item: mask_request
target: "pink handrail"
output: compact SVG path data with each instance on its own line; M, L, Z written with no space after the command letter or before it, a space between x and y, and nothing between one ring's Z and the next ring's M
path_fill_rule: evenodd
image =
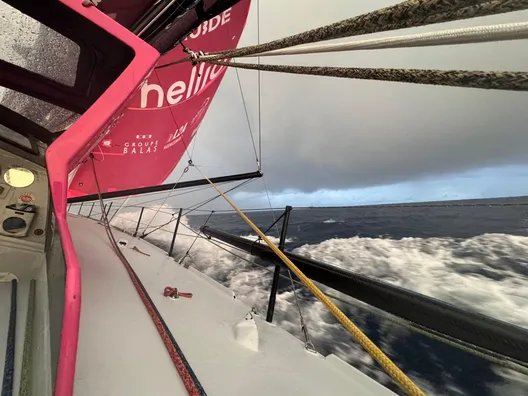
M66 276L64 300L64 310L62 326L59 357L54 396L72 396L73 392L80 321L81 299L81 276L79 264L66 218L67 212L68 173L84 160L111 129L133 95L154 67L160 55L157 51L93 6L83 6L80 0L59 0L64 4L126 44L135 51L134 59L119 77L93 105L64 133L48 148L46 155L47 165L54 210L66 263Z

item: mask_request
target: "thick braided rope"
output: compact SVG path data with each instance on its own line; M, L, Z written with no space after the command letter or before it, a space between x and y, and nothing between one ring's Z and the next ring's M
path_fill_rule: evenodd
M207 61L251 55L299 45L340 38L427 25L515 11L523 10L528 8L528 0L411 0L389 7L348 19L298 34L259 45L255 45L229 51L224 51L206 54L210 56Z
M422 84L458 87L518 91L528 91L528 72L492 71L482 71L419 69L360 68L334 67L291 66L283 65L253 64L217 61L213 61L209 63L246 69L295 74L310 75L369 80L373 80Z
M284 55L294 55L335 52L402 48L465 44L511 40L519 40L528 38L528 22L521 22L517 23L510 23L454 29L416 34L363 40L343 43L324 44L320 44L292 47L259 54L260 57ZM201 56L200 61L207 62L207 56Z
M332 313L339 321L354 337L358 342L385 370L409 395L418 396L426 396L412 380L408 377L347 317L343 313L311 280L305 276L301 270L276 246L269 240L266 236L214 183L201 172L199 168L196 168L203 176L229 204L261 238L281 259L287 266L299 279Z
M20 386L19 391L19 396L29 396L30 382L31 358L32 337L33 331L34 310L35 290L36 280L32 279L30 283L30 287L28 301L28 307L26 323L25 336L23 350L23 355Z

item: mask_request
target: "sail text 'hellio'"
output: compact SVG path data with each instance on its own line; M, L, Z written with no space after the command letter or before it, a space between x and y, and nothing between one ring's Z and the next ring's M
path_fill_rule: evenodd
M143 186L163 183L181 160L188 146L197 132L226 71L226 66L207 64L192 65L186 62L154 70L136 93L120 118L112 123L111 129L94 151L98 172L101 176L99 181L102 192L135 188ZM250 0L244 0L216 16L204 22L184 40L185 46L192 50L215 51L236 48L245 25L250 5ZM86 164L82 164L71 179L69 187L69 197L80 196L94 193L96 188L91 169ZM168 52L159 60L158 65L174 62L187 56L182 47L178 46Z

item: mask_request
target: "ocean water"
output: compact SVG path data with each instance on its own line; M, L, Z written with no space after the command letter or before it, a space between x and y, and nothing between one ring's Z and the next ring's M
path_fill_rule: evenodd
M355 271L528 329L528 205L528 198L470 201L463 202L464 206L453 206L450 202L431 205L293 209L290 220L285 249ZM406 373L429 395L528 395L528 377L492 364L472 355L413 332L348 303L336 301L337 305ZM194 267L233 290L237 296L265 316L272 277L272 265L227 246L222 249L201 238L196 239L191 229L197 231L209 217L209 213L184 216L176 241L174 257L181 258L192 244L188 259ZM297 285L295 290L315 349L325 355L332 352L399 394L403 394L372 358L357 344L320 302L314 299L309 291ZM281 279L273 321L301 339L300 319L291 283ZM207 222L208 226L249 238L256 239L253 231L234 213L219 212L212 215ZM174 226L173 222L146 237L159 246L168 249ZM267 229L282 212L256 211L247 214L261 229ZM146 211L143 218L144 224L161 225L170 220L172 209L160 207L154 219L154 211ZM122 228L133 228L138 214L125 209L114 218L113 223ZM322 286L324 290L352 303L352 298ZM277 229L273 226L267 233L277 243Z

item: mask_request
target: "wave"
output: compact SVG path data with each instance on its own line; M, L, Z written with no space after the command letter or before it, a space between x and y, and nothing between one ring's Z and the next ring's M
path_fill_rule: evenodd
M400 240L358 237L327 240L318 244L306 245L294 249L294 253L320 260L407 288L523 327L528 328L528 237L515 236L504 234L485 234L467 239L441 238L404 238ZM265 316L272 277L270 271L255 265L265 263L237 249L223 245L215 246L208 240L196 237L191 231L188 219L183 216L175 244L175 258L180 259L195 241L187 260L198 270L232 290L239 298ZM375 342L405 370L430 395L467 394L474 384L460 384L467 380L467 373L457 374L451 363L446 363L445 372L434 370L428 376L419 372L425 364L414 357L407 358L399 357L412 345L422 348L423 341L413 341L413 333L389 322L381 321L376 330L371 330L371 317L358 308L338 302L339 307L360 327L376 338ZM313 299L307 290L297 290L301 310L316 348L322 354L334 353L374 379L398 392L391 380L362 348L358 346L322 303ZM295 297L291 288L282 288L277 296L274 322L299 338L303 339ZM142 227L152 221L151 227L161 227L146 238L168 251L175 223L166 224L172 217L167 207L157 207L143 214ZM503 395L525 393L528 389L527 379L504 375L503 369L496 378L482 383L486 390L485 394ZM134 230L139 213L127 212L115 217L111 224L123 229ZM436 365L445 358L436 356L426 348L423 352L425 361L432 361ZM328 291L347 302L351 298L322 286L323 290ZM474 374L474 381L484 381L479 375ZM257 239L256 235L244 235L249 239ZM279 238L269 237L275 244ZM155 210L161 211L154 218ZM431 379L438 377L438 382Z
M400 240L356 237L344 239L331 239L315 245L304 245L294 250L295 253L358 272L426 295L524 327L528 329L528 237L499 234L485 234L464 240L449 238L404 238Z

